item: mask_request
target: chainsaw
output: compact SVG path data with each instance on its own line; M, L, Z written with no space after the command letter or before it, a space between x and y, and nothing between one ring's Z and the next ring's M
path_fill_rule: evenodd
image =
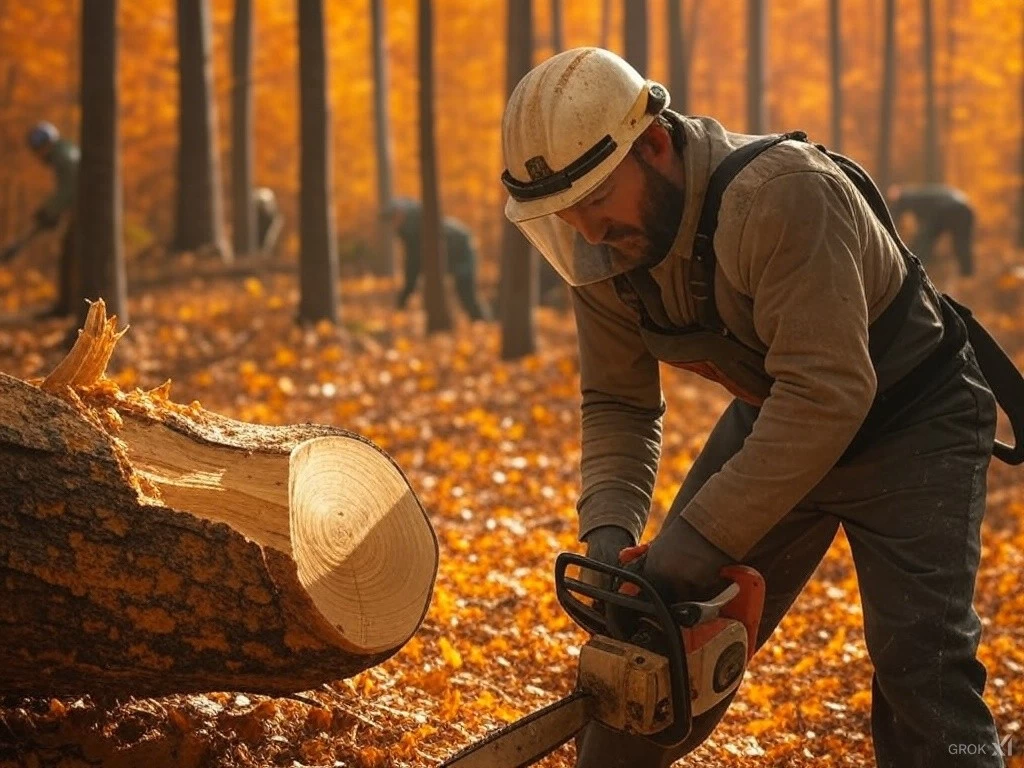
M522 768L533 764L570 740L588 724L595 721L623 733L646 738L666 748L680 744L691 734L693 718L709 710L737 689L754 650L765 594L764 580L755 569L740 565L725 566L720 574L728 586L709 601L683 601L670 606L646 579L627 569L606 564L572 553L562 553L556 558L555 581L557 599L571 618L593 635L580 651L576 689L570 695L489 735L459 752L442 764L442 768ZM567 576L567 568L572 565L609 576L616 588L607 589ZM624 551L625 560L642 556L646 546ZM624 640L622 627L630 626Z

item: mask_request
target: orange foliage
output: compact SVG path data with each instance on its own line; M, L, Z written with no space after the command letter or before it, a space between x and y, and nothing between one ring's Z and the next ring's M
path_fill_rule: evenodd
M45 765L80 754L115 765L238 767L286 765L408 768L433 765L469 740L569 692L583 633L564 615L553 594L551 570L555 553L577 548L574 504L578 490L579 383L572 323L545 310L537 313L542 352L516 363L498 363L499 331L492 327L460 327L455 335L422 340L418 315L390 313L387 281L363 280L344 283L348 316L360 318L358 325L301 329L292 324L297 297L291 278L185 285L163 294L143 293L132 299L133 328L119 344L111 374L122 388L159 386L169 374L175 381L135 400L154 401L199 399L207 407L251 422L329 422L358 431L385 447L409 476L439 533L441 564L435 595L424 627L392 661L354 677L288 700L222 693L116 703L65 699L15 702L0 712L0 768L11 733L22 746L18 765ZM693 758L706 766L872 766L869 731L871 669L864 645L857 585L847 542L840 536L788 616L756 658L727 718ZM1017 470L994 464L976 602L985 625L980 655L990 673L986 694L1002 735L1021 733L1024 698L1024 588L1024 490ZM668 368L663 379L669 410L650 530L655 530L725 401L719 389ZM0 329L0 370L27 378L45 372L63 353L61 324L53 322ZM983 318L1019 356L1024 352L1024 329L1011 320L1024 304L1024 287L1004 286L1005 310L982 311ZM541 763L549 768L570 766L571 747Z

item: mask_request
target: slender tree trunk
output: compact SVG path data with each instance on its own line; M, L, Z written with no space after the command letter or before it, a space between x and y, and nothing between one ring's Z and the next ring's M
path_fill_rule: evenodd
M883 46L883 80L880 111L880 125L878 141L878 167L877 178L881 191L886 194L891 181L891 149L893 134L893 118L895 95L896 59L896 0L885 0L885 32Z
M600 48L608 49L610 44L611 19L612 13L612 0L602 0L601 22L600 43Z
M685 68L687 84L687 97L689 102L690 94L690 74L694 68L694 59L701 17L702 3L696 0L690 3L689 17L686 23L684 36L685 46Z
M938 128L938 120L935 93L934 21L932 0L922 0L923 26L923 65L925 80L925 180L930 183L939 183L942 179L941 161L939 149Z
M374 80L374 111L378 209L378 254L373 263L375 274L390 277L394 272L394 253L393 232L389 216L383 215L390 203L393 195L389 110L388 106L389 86L387 51L386 6L385 0L370 0L372 19L372 49Z
M529 258L536 267L537 277L536 295L538 304L546 306L559 306L565 286L564 282L547 260L540 256L531 246ZM565 48L564 35L563 0L551 0L552 26L552 46L554 55L561 51ZM502 287L499 285L499 308L502 300L507 297L501 295ZM504 231L505 216L502 210L501 215L502 227ZM499 309L503 316L504 310ZM532 323L532 312L531 318L528 322ZM533 41L530 45L532 50ZM528 33L527 38L531 37Z
M195 250L211 247L227 261L231 261L231 252L224 235L219 156L217 149L216 114L213 81L209 8L208 0L177 0L177 18L179 61L179 138L177 218L174 246L176 250Z
M502 360L513 360L536 352L536 336L534 324L533 309L537 302L538 287L537 283L536 252L515 225L504 219L501 273L500 277L502 338ZM531 68L532 48L532 0L508 0L506 80L506 95L510 96L515 86Z
M669 88L672 109L685 115L688 111L688 95L689 85L688 78L686 42L683 25L683 0L667 0L668 51L669 63Z
M300 291L299 318L300 322L339 321L338 270L334 222L330 114L323 6L322 0L296 0L299 32L300 69L299 73L301 166L300 171Z
M831 52L831 137L832 148L837 152L842 152L842 128L843 106L842 80L843 62L841 11L841 0L829 0L829 21Z
M232 64L233 73L232 96L232 187L233 247L236 255L249 255L256 251L256 222L253 193L252 90L252 54L253 20L251 0L236 0L234 10Z
M1018 247L1024 248L1024 128L1022 128L1021 135L1020 166L1020 206L1018 218L1019 225L1017 243ZM1024 126L1024 74L1022 74L1021 93L1022 126ZM1022 6L1022 25L1021 54L1023 60L1024 58L1024 6Z
M563 0L551 0L552 28L552 43L553 53L557 53L565 49L564 28Z
M953 112L956 101L956 94L957 90L956 75L957 36L955 20L958 14L958 5L957 0L948 0L946 11L947 49L946 60L942 123L942 151L944 178L955 179L955 154L954 149Z
M649 63L648 26L648 0L625 0L624 17L625 58L642 76L647 76Z
M453 326L445 289L446 257L441 228L442 217L440 203L435 134L434 92L433 17L432 0L419 0L419 65L420 87L419 91L422 204L423 208L421 250L424 278L424 298L426 314L426 330L428 334L450 331Z
M93 300L101 297L124 324L128 319L128 312L122 230L122 196L118 149L117 40L117 0L84 0L82 5L81 82L81 160L78 184L76 223L79 238L78 255L78 282L82 298ZM82 322L90 309L85 301L73 303Z
M748 74L747 97L748 132L752 134L763 134L767 129L767 124L765 102L767 41L766 36L766 0L748 0Z

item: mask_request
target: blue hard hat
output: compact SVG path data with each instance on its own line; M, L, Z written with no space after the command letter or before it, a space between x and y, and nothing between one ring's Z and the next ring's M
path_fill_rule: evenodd
M42 121L35 124L30 130L27 135L27 141L28 145L31 149L36 150L49 145L55 142L59 139L59 132L53 124L45 121Z

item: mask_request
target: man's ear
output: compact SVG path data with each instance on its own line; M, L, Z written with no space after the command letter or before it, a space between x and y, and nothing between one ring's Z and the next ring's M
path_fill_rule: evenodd
M671 135L660 122L655 121L636 139L635 146L642 159L652 166L660 167L674 151Z

